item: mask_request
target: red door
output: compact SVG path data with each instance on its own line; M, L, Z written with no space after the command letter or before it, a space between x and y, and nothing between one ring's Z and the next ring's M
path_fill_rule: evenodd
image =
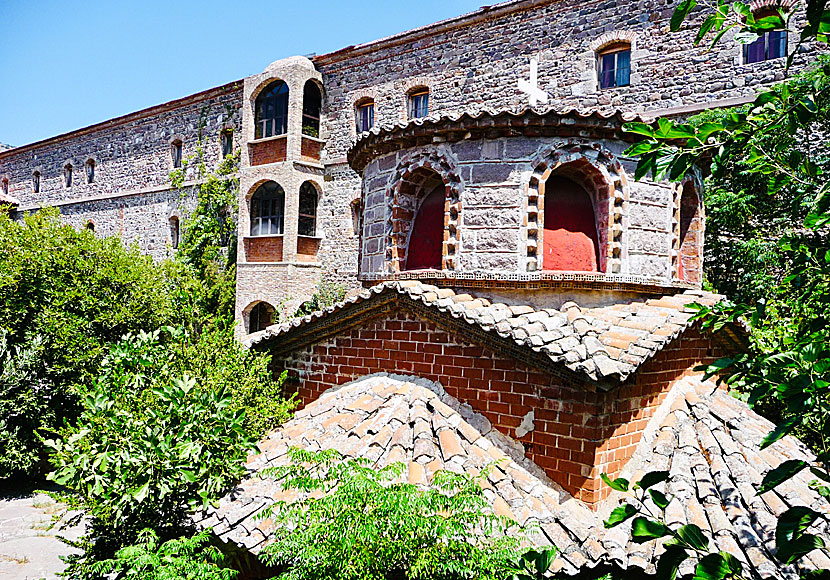
M406 270L427 269L441 269L444 222L444 186L442 185L433 190L422 202L414 221L407 251Z
M598 238L593 208L589 195L581 186L566 178L553 176L546 181L545 189L543 249L543 269L565 271L598 271Z

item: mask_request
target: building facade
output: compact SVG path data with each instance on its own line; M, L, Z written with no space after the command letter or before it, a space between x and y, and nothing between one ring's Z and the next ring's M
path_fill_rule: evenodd
M201 146L209 169L230 152L240 151L237 314L240 336L259 330L272 321L276 310L290 311L310 297L323 279L351 290L421 266L402 262L409 233L413 196L404 190L397 193L395 227L406 228L392 236L380 231L384 208L377 204L392 158L376 158L365 168L374 178L364 179L362 157L350 166L346 152L362 132L405 125L413 118L429 123L465 115L468 123L481 111L522 112L529 102L518 81L529 79L531 59L538 63L537 86L548 96L548 110L594 110L605 115L685 115L709 107L747 103L758 90L784 78L787 49L797 40L772 32L749 50L726 41L711 51L693 45L695 18L678 34L666 33L673 4L665 0L594 2L514 0L387 38L314 57L292 57L274 62L265 71L223 86L36 143L0 152L0 192L17 214L57 205L69 223L121 238L160 259L175 252L198 178L190 165L182 191L171 187L169 174ZM454 138L433 150L437 162L455 164L453 215L463 206L464 218L451 217L439 241L435 232L423 239L444 249L442 260L422 267L450 272L463 268L467 275L524 275L544 271L543 220L542 195L522 180L540 181L525 170L541 155L552 161L577 154L561 147L577 147L600 161L597 171L613 178L613 192L592 193L591 203L602 202L597 215L612 226L596 230L598 253L588 265L560 264L561 269L592 269L602 274L674 281L699 282L698 222L702 224L702 192L692 183L686 195L667 186L631 183L629 170L618 164L625 142L578 141L571 144L492 140L485 130L477 133L482 146ZM510 156L516 172L498 176L493 161ZM807 61L814 47L805 47L796 59L795 71ZM768 0L754 2L756 12L768 8ZM417 180L429 170L409 167ZM389 252L399 254L396 262L384 261Z

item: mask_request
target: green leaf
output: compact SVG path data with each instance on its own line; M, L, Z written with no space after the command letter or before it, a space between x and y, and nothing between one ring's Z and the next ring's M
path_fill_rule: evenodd
M658 508L664 511L670 502L666 495L658 490L650 489L648 491L653 501Z
M604 482L614 490L624 492L628 492L629 488L629 481L623 478L618 478L612 481L606 473L602 473L601 478Z
M637 482L636 486L644 490L646 490L668 479L669 475L669 471L653 471L645 474L639 482Z
M637 543L643 543L653 539L671 535L671 531L662 523L652 520L647 519L646 517L641 516L634 519L632 523L632 540Z
M702 551L708 550L709 546L709 540L698 526L694 524L686 524L688 525L681 526L675 533L678 539L694 549Z
M147 497L149 492L149 488L150 482L148 481L142 485L132 489L129 494L139 503L144 501Z
M795 416L789 419L788 419L777 425L775 429L766 436L762 442L760 449L764 449L768 447L790 433L801 423L801 416Z
M810 527L821 514L805 506L796 506L786 511L779 517L776 529L776 545L779 549L799 536Z
M611 528L625 521L634 516L638 513L637 509L632 505L627 503L614 509L609 516L607 520L603 521L606 528Z
M727 575L731 574L731 569L725 558L719 553L715 553L703 557L697 565L693 579L696 580L723 580Z
M675 9L670 21L670 29L673 33L679 31L682 24L690 12L696 7L696 0L682 0Z
M659 558L656 569L656 576L657 580L675 580L677 576L678 568L688 557L686 550L679 546L675 545L667 545L664 553Z
M759 494L765 493L773 489L785 481L791 478L808 466L807 462L800 460L786 460L777 467L769 471L764 477L761 484L758 489Z
M779 547L776 556L779 560L789 564L794 562L804 555L816 549L824 548L825 544L821 537L810 534L804 534Z

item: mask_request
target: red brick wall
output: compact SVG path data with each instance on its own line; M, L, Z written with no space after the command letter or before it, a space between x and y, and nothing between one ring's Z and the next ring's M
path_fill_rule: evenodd
M320 239L311 237L298 236L297 241L297 261L304 262L312 262L317 261L317 253L319 249Z
M712 358L710 341L693 328L645 366L636 378L609 393L594 392L590 385L572 384L481 347L472 344L408 313L398 312L344 331L341 335L294 353L287 360L275 361L277 370L287 369L301 379L298 391L304 403L312 401L328 388L368 374L382 371L416 375L442 383L449 394L470 405L488 418L495 427L524 444L527 456L543 468L549 476L578 498L592 505L608 495L609 489L601 484L600 473L617 474L634 451L643 429L674 381L686 375L696 363ZM531 409L535 412L535 430L518 439L515 430Z
M301 140L301 156L307 158L317 161L319 161L321 156L322 143L313 139L303 136Z
M281 262L283 258L283 240L282 236L265 236L261 237L250 237L244 238L244 243L246 262Z
M281 137L270 140L249 144L250 158L250 164L254 166L285 161L286 159L286 137Z

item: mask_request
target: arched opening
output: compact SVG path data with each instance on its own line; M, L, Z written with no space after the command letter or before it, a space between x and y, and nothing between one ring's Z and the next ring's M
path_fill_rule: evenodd
M85 164L85 171L88 184L93 184L95 177L95 161L92 159L88 159Z
M171 144L171 160L173 168L182 168L183 152L183 143L180 139L175 139Z
M322 103L322 97L320 89L316 82L308 80L304 86L302 117L302 134L317 138L319 137L320 121L320 114Z
M269 326L274 323L275 308L266 302L258 302L251 310L248 319L248 329L249 333L258 332L264 330Z
M178 217L174 216L169 219L171 247L174 249L178 249L180 241L180 222Z
M73 167L71 163L67 163L64 168L64 185L67 189L72 187L73 181Z
M430 102L428 86L427 88L422 86L411 89L407 94L407 101L408 117L411 119L422 118L428 116L430 111L429 100Z
M32 173L32 188L34 193L39 193L41 185L41 174L38 170Z
M370 98L365 98L358 101L355 105L355 112L356 130L358 134L370 130L374 125L374 101Z
M285 134L288 126L288 104L289 90L287 84L283 81L276 81L268 85L255 99L255 139L263 138Z
M702 228L700 212L700 203L698 195L692 182L686 182L683 187L680 202L678 260L677 276L681 280L693 283L700 283L701 264L700 255Z
M284 204L285 196L284 191L280 185L273 181L267 181L258 187L251 199L251 236L276 235L282 235L284 230Z
M318 197L318 193L316 188L310 181L306 181L301 185L299 195L298 235L313 237L317 235L316 225Z
M589 194L580 184L565 176L555 174L546 179L544 199L543 268L547 270L596 272L601 270L598 235L594 208Z
M93 221L89 220L85 225L85 229L93 233L95 232L95 225Z
M416 186L409 180L400 188L403 195L406 189L414 188L415 199L421 200L411 226L404 270L433 269L442 269L445 205L445 185L439 175L432 170L420 169L413 174L409 179L414 179L419 182Z
M631 44L624 41L620 41L606 46L597 51L597 62L599 83L600 89L628 86L630 82L631 58Z

